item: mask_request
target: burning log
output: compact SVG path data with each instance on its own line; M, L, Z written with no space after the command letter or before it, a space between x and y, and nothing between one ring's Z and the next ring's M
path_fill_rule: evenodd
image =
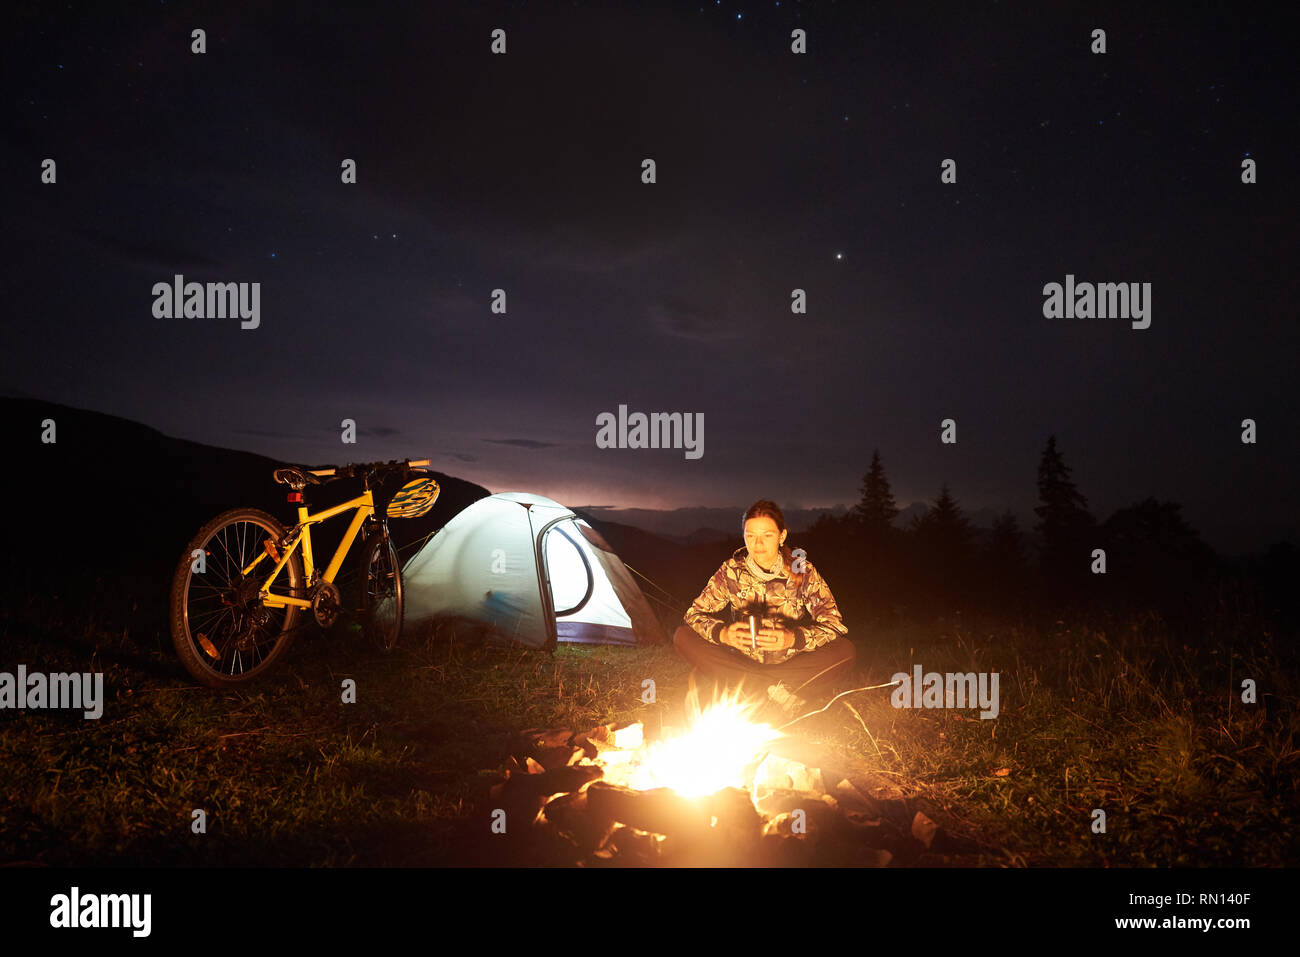
M795 810L804 807L810 803L810 796L788 788L757 788L754 802L757 812L769 817L790 813Z
M504 809L508 823L530 826L536 823L544 806L553 795L578 791L603 775L602 768L583 765L564 767L525 774L506 772L507 778L490 789L489 802L495 808Z
M526 751L530 750L563 747L570 745L575 735L570 729L553 729L533 728L522 732L519 737L522 750Z
M758 843L762 834L763 820L748 791L734 788L728 788L713 795L708 801L708 809L715 838L748 852Z
M881 823L882 819L876 804L849 781L843 778L836 786L834 795L838 802L842 811L851 822L862 825L876 825Z
M763 834L761 845L762 863L767 866L782 867L805 867L814 863L814 850L809 844L797 838L772 832Z
M870 768L852 758L830 753L807 741L788 738L752 718L752 707L739 699L720 701L697 715L688 727L647 740L640 723L600 725L580 735L561 729L530 729L522 734L506 780L492 789L495 806L507 808L513 834L520 820L545 823L545 830L530 828L564 859L575 852L577 862L693 866L848 864L882 866L890 861L941 843L942 833L926 829L927 821L898 820L894 803L875 797ZM837 782L829 794L826 782Z
M706 806L686 798L665 787L643 791L597 781L587 789L588 812L598 820L615 822L663 835L678 834L701 835L709 829L711 816Z
M585 765L574 765L550 769L532 777L537 783L538 793L548 797L555 794L568 793L580 790L603 776L603 770L597 766Z
M544 809L545 820L559 835L572 843L578 855L585 858L606 844L615 826L614 822L603 822L589 812L587 801L587 792L585 790L558 796L549 802Z
M489 812L494 815L499 811L504 811L505 834L517 835L521 829L533 826L537 821L542 809L546 802L547 796L540 793L534 782L537 775L512 775L507 771L507 778L490 789L488 801Z
M569 766L582 759L585 751L580 747L574 747L565 745L540 749L535 752L537 763L547 770Z
M632 827L616 826L612 831L608 844L609 850L619 857L621 862L644 866L649 866L659 863L662 839L654 834Z
M768 788L780 790L792 790L817 794L826 793L821 772L818 768L810 768L802 763L769 753L756 768L754 776L754 787L759 788Z

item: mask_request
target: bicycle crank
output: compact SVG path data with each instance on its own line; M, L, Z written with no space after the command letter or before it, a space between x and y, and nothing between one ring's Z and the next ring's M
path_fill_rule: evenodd
M338 588L332 582L321 582L317 587L311 603L312 612L318 624L323 628L328 629L334 624L338 617L342 606L342 597Z

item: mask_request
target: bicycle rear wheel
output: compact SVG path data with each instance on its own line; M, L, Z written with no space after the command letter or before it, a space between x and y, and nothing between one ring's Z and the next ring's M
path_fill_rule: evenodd
M171 598L171 627L174 646L183 665L196 680L211 687L238 687L264 676L283 656L291 644L302 610L297 607L270 607L262 604L259 587L274 566L268 558L259 563L253 574L246 578L240 572L264 550L266 540L280 540L285 529L273 516L256 509L239 509L220 514L203 527L185 550L174 576ZM303 567L299 553L294 551L277 581L276 593L305 596ZM203 552L203 572L196 571L196 551Z

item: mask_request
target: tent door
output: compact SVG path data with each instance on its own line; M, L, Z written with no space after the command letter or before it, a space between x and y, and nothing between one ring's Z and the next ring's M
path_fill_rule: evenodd
M543 551L547 564L547 575L551 588L551 597L555 617L560 618L575 614L585 607L593 594L595 583L591 565L584 551L564 529L556 525L547 530ZM558 540L552 542L551 537L558 534L566 544L560 545Z

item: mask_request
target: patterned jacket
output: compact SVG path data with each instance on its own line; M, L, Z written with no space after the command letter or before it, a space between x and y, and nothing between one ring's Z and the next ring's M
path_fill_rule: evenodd
M739 649L747 656L766 665L784 661L801 652L812 650L848 633L827 583L807 559L804 580L798 590L791 582L788 566L783 577L765 583L750 572L745 561L746 549L742 546L718 569L684 616L685 623L704 639L719 644L720 631L730 622L747 620L750 614L775 620L795 632L794 647L781 651Z

